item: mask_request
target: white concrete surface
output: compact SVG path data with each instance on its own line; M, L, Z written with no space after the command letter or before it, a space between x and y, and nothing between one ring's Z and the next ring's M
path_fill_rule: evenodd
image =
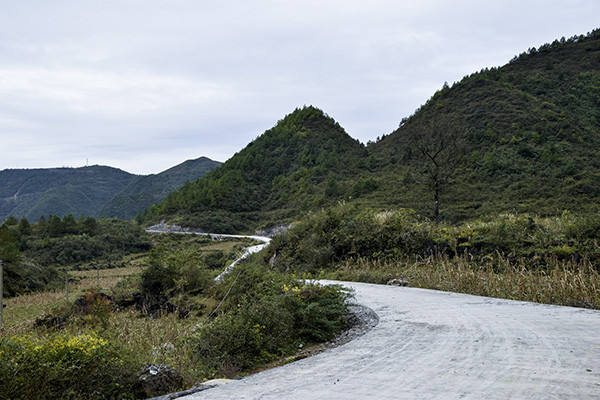
M187 399L490 399L600 399L600 311L528 303L412 288L355 283L342 283L356 289L356 301L373 309L379 315L380 323L366 334L344 345L288 365L259 373L234 382L185 397Z

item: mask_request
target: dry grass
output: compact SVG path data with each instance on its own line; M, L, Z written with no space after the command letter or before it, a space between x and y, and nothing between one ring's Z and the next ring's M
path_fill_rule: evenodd
M240 248L248 246L243 244L239 241L215 241L210 244L198 247L199 250L204 251L221 251L226 252L238 250L236 248Z
M424 259L415 260L385 261L361 259L347 262L336 271L323 274L328 278L383 283L393 278L401 278L409 281L409 286L486 296L543 303L600 309L600 274L591 263L584 261L579 263L555 261L546 269L530 270L525 260L511 261L505 258L500 258L477 264L464 258L449 259L442 257L431 257Z
M112 343L119 343L127 352L127 359L136 360L139 365L152 362L166 364L176 368L184 378L186 388L191 386L203 377L191 357L192 352L185 338L205 316L180 320L175 313L161 315L157 318L148 318L132 308L123 311L111 312L98 316L95 323L83 324L79 322L68 324L62 334L76 335L98 333ZM4 328L0 335L9 336L23 334L44 337L52 333L42 328L34 329L33 324L36 318L55 307L65 303L65 292L61 291L36 293L20 296L6 300L7 306L4 313ZM123 279L137 275L142 271L139 267L98 270L74 271L73 274L79 281L70 285L70 297L71 301L90 288L107 292ZM216 299L206 298L201 300L206 306L206 310L210 310L216 306Z
M9 335L30 331L34 320L45 312L66 301L66 291L64 289L57 291L51 291L28 294L6 299L3 301L6 305L3 314L4 328L1 333ZM98 290L107 292L116 286L116 284L125 278L137 275L141 272L141 267L129 267L127 268L119 268L98 270L72 271L71 273L78 281L69 283L69 299L71 301L86 291L93 288Z

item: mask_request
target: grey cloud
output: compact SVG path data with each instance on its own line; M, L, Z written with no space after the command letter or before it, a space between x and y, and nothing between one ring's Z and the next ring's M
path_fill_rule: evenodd
M482 67L504 64L515 54L558 37L584 33L596 27L600 4L596 1L505 1L499 2L427 0L418 2L398 1L239 1L201 2L190 0L21 1L3 3L0 26L0 168L81 165L89 158L92 163L110 164L137 173L157 172L189 158L205 155L223 161L296 107L314 103L339 121L351 135L365 142L390 131L446 81L452 82Z

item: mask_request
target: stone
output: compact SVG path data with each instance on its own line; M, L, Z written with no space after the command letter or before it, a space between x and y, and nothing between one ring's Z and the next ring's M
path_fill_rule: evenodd
M178 374L176 370L168 366L161 364L145 364L138 378L138 383L142 392L144 393L146 397L151 397L163 394L168 393L179 387L183 384L183 378Z
M387 282L387 285L402 286L408 286L408 281L398 278L394 278L396 279L392 279Z

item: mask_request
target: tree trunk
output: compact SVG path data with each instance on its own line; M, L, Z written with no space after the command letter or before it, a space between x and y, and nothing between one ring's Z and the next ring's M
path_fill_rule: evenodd
M437 177L435 177L434 180L434 220L439 223L439 183Z

